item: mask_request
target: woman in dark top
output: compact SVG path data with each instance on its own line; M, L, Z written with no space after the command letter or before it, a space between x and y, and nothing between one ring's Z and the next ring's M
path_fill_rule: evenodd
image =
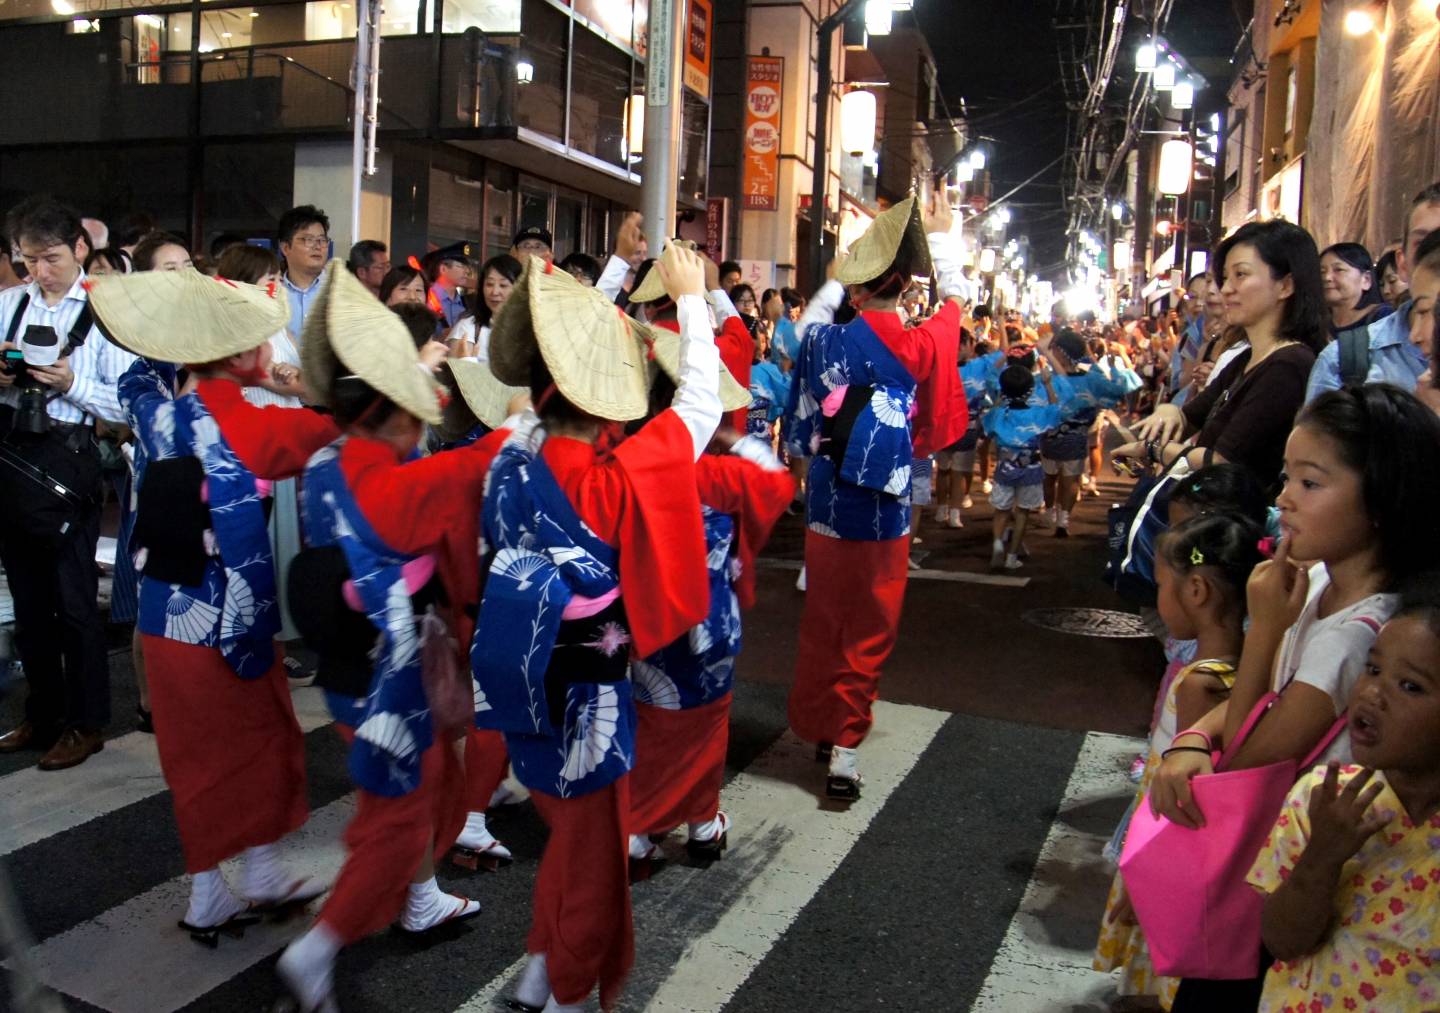
M1375 276L1374 264L1368 251L1361 244L1345 242L1327 247L1321 254L1321 273L1324 298L1329 311L1329 329L1331 338L1338 339L1346 330L1363 329L1393 312L1391 307L1382 300Z
M1134 429L1139 440L1118 448L1114 456L1150 460L1168 469L1182 454L1194 470L1219 460L1244 464L1264 486L1273 486L1278 478L1285 445L1295 414L1303 404L1306 381L1317 352L1325 340L1325 315L1318 250L1307 231L1287 222L1273 220L1245 225L1218 247L1216 258L1229 325L1243 327L1251 345L1182 408L1164 404Z

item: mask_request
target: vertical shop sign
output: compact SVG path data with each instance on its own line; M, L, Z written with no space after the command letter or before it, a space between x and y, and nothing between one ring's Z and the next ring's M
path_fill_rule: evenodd
M727 243L728 207L729 199L724 197L712 197L707 199L706 210L706 233L705 248L707 256L717 263L724 259Z
M750 55L748 59L745 121L742 210L778 210L778 178L780 143L780 117L783 75L783 58Z
M712 27L711 0L688 0L687 35L684 75L684 84L707 101L710 97L710 84L712 41Z

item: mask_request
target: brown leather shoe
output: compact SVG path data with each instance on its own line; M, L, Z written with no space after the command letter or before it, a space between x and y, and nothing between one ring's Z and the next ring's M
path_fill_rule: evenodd
M27 720L11 731L0 737L0 753L6 754L28 749L47 750L56 743L57 734L39 729Z
M104 741L101 734L84 732L76 728L70 728L63 733L55 744L41 759L38 764L40 769L49 771L66 769L81 764L93 754L103 749Z

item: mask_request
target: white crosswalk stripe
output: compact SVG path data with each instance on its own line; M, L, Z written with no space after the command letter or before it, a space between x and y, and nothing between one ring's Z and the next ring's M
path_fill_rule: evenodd
M0 836L0 857L167 790L159 768L154 736L135 731L106 741L104 749L81 766L60 775L27 768L0 778L0 814L5 830ZM302 731L308 732L331 722L321 691L314 687L297 688L291 695Z
M1078 829L1072 819L1082 810L1109 799L1124 805L1135 792L1123 773L1146 741L1123 736L1089 733L1081 749L1056 818L1043 845L1022 900L971 1010L975 1013L1045 1013L1108 1009L1115 982L1110 975L1091 970L1091 947L1078 948L1065 941L1094 941L1114 870L1100 855L1113 827L1099 833ZM1056 934L1056 924L1076 925L1077 932Z

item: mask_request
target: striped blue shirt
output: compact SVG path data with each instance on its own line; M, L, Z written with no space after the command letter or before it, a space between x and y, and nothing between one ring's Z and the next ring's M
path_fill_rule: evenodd
M82 346L70 353L70 367L75 376L70 391L49 400L47 408L49 416L59 422L77 423L98 417L123 423L125 416L118 402L117 385L120 377L136 359L135 355L108 341L93 325ZM63 344L89 298L83 287L85 276L82 271L65 296L53 306L47 305L42 291L35 282L0 292L0 340L9 332L12 319L22 298L28 293L29 301L15 334L15 344L23 350L25 330L31 325L52 327ZM15 386L0 387L0 405L16 407L20 398Z

